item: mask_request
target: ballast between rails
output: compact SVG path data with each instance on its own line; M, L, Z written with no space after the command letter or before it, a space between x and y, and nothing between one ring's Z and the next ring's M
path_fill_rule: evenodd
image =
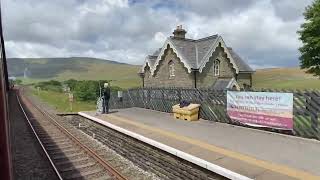
M64 180L63 179L60 174L58 170L54 164L51 158L48 153L44 147L44 146L35 130L34 129L24 109L20 101L20 99L18 95L16 95L17 100L20 107L30 127L32 131L40 145L42 149L49 161L56 174L60 180Z
M117 179L120 180L127 180L127 178L125 177L119 172L110 165L91 149L82 143L73 135L66 129L55 120L49 113L44 110L40 109L37 105L33 104L29 98L25 96L24 95L24 99L41 113L45 116L49 118L54 125L58 128L67 136L80 147L90 156L93 158L100 164L112 175ZM45 153L49 160L52 166L60 179L62 179L62 178L59 172L50 157L48 153L45 149L43 145L43 144L35 131L20 102L21 92L23 90L18 90L19 96L17 94L17 98L20 106L25 116L28 121L28 123L32 129L37 139Z

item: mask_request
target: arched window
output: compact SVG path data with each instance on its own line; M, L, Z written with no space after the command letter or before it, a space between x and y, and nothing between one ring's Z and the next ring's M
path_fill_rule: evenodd
M169 78L171 78L175 76L175 70L174 63L171 59L168 64L169 70Z
M220 61L219 60L215 60L214 63L214 76L219 76L220 74Z

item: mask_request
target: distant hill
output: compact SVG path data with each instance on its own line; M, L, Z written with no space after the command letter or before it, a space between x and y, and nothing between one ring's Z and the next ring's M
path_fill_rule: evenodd
M23 78L24 83L30 83L39 81L43 81L51 79L62 80L72 79L82 80L97 80L101 79L109 80L113 80L111 84L119 86L123 88L141 87L141 81L137 74L140 66L121 63L113 61L101 59L81 57L73 57L69 58L8 58L8 68L10 76L20 77L20 78L24 76L24 71L26 70L28 78ZM267 88L290 89L320 89L320 79L306 73L302 70L298 68L272 68L268 69L258 69L253 76L253 84L255 88Z
M51 79L63 80L72 79L70 78L77 79L96 80L100 79L113 80L113 84L121 87L126 88L136 87L140 85L140 81L137 74L139 66L121 63L114 61L94 58L80 57L71 57L69 58L8 58L8 70L9 76L13 76L23 78L25 74L28 77L23 79L27 82L43 81Z
M256 72L253 77L253 83L254 87L259 88L267 88L288 89L320 89L320 79L310 74L305 73L305 71L297 67L298 68L280 68L260 69L256 70Z

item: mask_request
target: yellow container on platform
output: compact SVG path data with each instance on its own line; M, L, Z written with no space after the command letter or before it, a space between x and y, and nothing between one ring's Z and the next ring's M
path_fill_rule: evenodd
M180 108L180 105L178 104L172 107L174 115L175 118L178 119L190 121L197 121L199 118L199 114L200 104L191 104L188 106Z

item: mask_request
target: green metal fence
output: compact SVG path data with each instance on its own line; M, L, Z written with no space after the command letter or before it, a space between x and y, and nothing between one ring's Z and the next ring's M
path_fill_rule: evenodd
M135 107L145 108L169 113L172 112L172 106L179 103L182 100L186 100L195 103L201 104L200 113L200 118L207 120L244 126L246 125L233 121L228 117L226 107L226 91L216 91L209 89L195 89L173 88L141 88L137 89L133 89L123 92L123 96L120 101L116 93L111 95L110 106L113 109L117 109ZM320 121L319 117L320 113L320 90L308 90L304 91L294 90L284 90L262 89L260 90L251 90L249 91L272 92L282 92L293 93L294 97L294 104L293 108L294 116L294 131L289 131L266 128L259 128L265 130L305 137L310 138L314 138L320 140Z

